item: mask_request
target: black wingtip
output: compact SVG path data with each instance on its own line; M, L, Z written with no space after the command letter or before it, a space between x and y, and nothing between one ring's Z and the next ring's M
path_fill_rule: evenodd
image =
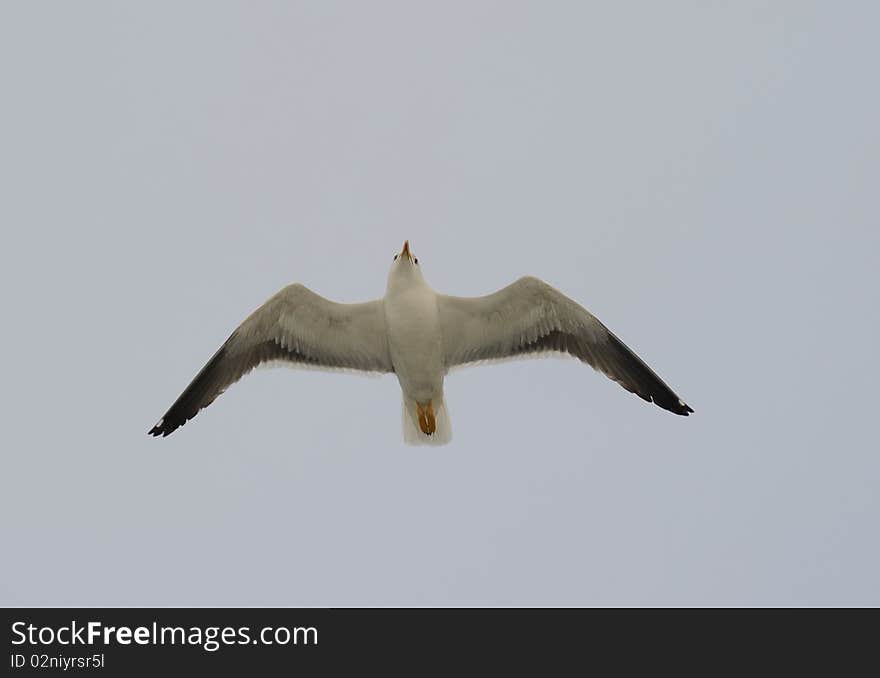
M166 437L179 427L179 425L175 425L171 422L168 421L168 417L166 416L158 422L148 431L148 435L156 437Z
M647 400L653 400L654 403L663 409L680 416L688 416L695 411L686 403L676 397L674 400L658 398L656 395L651 398L644 398Z

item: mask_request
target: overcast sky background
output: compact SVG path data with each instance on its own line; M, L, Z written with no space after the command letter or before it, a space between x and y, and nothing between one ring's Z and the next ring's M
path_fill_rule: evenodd
M15 605L880 605L878 406L878 234L880 6L870 2L468 2L153 2L3 3L0 13L0 199L3 342L0 602ZM689 418L673 417L574 361L525 361L458 371L445 382L455 439L444 448L409 448L402 443L397 379L285 370L255 371L167 440L145 435L234 327L277 289L296 280L339 302L367 300L384 294L387 270L407 237L430 284L447 294L486 294L526 274L538 275L590 309L650 364L697 412Z

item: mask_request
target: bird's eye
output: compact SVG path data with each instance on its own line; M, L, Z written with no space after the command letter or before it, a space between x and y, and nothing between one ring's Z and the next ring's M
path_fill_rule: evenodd
M395 261L397 260L399 255L394 255L394 256L393 260Z
M418 258L414 258L414 262L417 266L419 263L419 262Z

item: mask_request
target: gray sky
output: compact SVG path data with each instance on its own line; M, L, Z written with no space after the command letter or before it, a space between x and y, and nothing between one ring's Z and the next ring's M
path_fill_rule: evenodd
M880 168L878 4L866 2L611 3L549 2L21 3L0 8L0 201L5 423L0 481L0 602L7 604L559 605L880 604L877 402L878 179ZM145 434L239 321L285 283L298 281L339 302L381 297L391 257L408 237L430 284L447 294L484 295L527 273L543 278L589 308L651 365L697 412L686 420L648 405L576 361L528 361L458 371L445 382L455 440L442 449L404 447L397 380L288 370L254 372L167 440Z

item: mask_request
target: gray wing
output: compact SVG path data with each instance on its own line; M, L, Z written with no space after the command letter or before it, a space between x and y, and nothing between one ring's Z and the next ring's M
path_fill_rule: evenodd
M296 365L383 373L393 371L387 345L383 307L381 300L355 304L340 304L327 300L299 284L293 284L281 290L247 318L232 334L197 375L164 416L148 433L155 436L167 436L210 404L232 384L262 363L279 360Z
M468 298L437 295L446 368L482 361L518 357L547 352L566 353L590 365L638 396L676 414L687 416L693 410L682 400L634 353L596 318L575 302L537 278L525 277L495 293L482 297Z

